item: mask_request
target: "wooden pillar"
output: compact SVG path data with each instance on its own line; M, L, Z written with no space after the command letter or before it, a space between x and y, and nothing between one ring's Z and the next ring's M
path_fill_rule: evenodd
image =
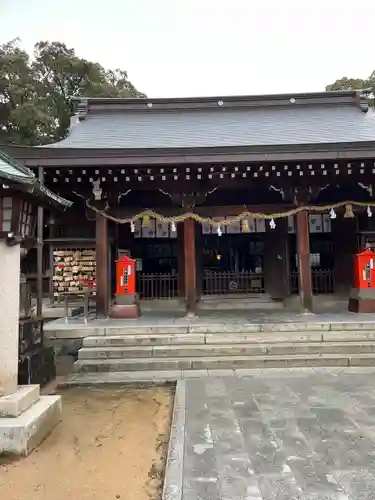
M182 222L178 224L177 231L177 249L178 271L178 288L179 294L178 292L179 297L185 297L185 260L184 237L184 223Z
M264 255L264 267L265 291L272 299L279 300L286 298L289 294L289 266L288 243L288 223L287 218L281 218L276 220L276 227L273 229L270 228L268 222L266 226Z
M348 295L353 284L354 268L354 256L357 251L357 221L353 218L344 218L340 216L331 221L332 229L332 245L334 264L334 275L335 293Z
M194 315L196 311L197 305L196 278L196 256L195 233L195 221L189 218L184 221L184 268L185 290L186 311L188 315Z
M313 301L312 284L312 280L310 262L309 226L308 212L304 210L296 214L297 230L297 241L299 282L299 292L302 309L306 312L312 311Z
M43 313L43 251L44 245L43 241L44 221L44 211L43 207L39 205L37 211L37 315L38 319L42 319ZM44 171L43 167L38 167L38 179L42 184L44 181Z
M99 213L96 213L96 301L97 317L107 317L109 310L109 269L108 238L108 219Z
M198 223L195 223L195 244L196 252L195 256L196 260L196 293L197 301L201 301L200 300L203 294L204 265L203 258L203 242L202 225Z

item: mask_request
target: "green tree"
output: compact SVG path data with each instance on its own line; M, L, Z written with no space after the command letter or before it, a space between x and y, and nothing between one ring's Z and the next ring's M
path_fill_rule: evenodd
M35 45L34 58L31 62L29 55L20 49L18 39L0 47L0 143L13 143L31 145L46 144L60 140L65 137L69 129L70 117L74 110L74 99L81 96L94 97L143 97L144 95L137 90L128 78L126 71L119 69L106 71L100 64L86 60L77 56L74 49L68 48L64 43L41 41Z
M350 78L344 77L342 78L337 80L332 84L326 86L326 91L332 91L353 90L364 89L366 86L366 80L360 79Z
M28 54L20 49L16 39L0 47L0 143L14 143L35 145L39 143L38 137L44 137L50 140L54 135L55 124L52 116L48 115L48 111L43 93L39 93L34 73L30 64Z
M375 95L375 71L373 71L371 75L366 79L350 78L344 77L327 86L326 87L326 91L356 90L364 90L368 97L369 106L374 107L375 103L374 97Z

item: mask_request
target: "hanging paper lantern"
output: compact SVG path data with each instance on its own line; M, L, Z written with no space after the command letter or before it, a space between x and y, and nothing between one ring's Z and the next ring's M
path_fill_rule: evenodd
M143 215L142 223L142 227L148 227L150 224L150 216L146 215L144 217Z
M272 218L269 223L269 225L271 229L275 229L276 225L276 224L273 218Z
M372 211L370 206L368 206L367 209L367 213L368 217L372 217Z
M330 217L331 219L335 219L337 217L335 212L333 208L331 208L330 213Z
M245 233L249 232L249 223L247 219L243 219L241 222L241 226L242 232L246 232Z
M217 230L218 237L219 236L223 235L222 234L222 230L220 225L218 225Z
M131 232L132 233L136 232L135 231L135 225L133 221L132 220L130 224Z
M176 232L176 225L174 221L172 221L171 226L171 230L172 232Z
M345 207L345 211L344 218L353 218L355 217L353 212L353 208L351 204L347 204Z

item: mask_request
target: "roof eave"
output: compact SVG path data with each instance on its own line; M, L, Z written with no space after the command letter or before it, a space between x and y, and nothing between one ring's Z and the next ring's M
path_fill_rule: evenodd
M4 162L17 169L23 174L24 174L32 180L35 177L32 171L27 167L14 160L12 157L7 154L2 150L0 152L0 159L4 160ZM25 179L25 177L23 176L19 178Z
M0 172L0 177L8 187L10 187L17 191L20 191L36 197L45 202L46 205L51 205L58 209L62 209L64 210L72 206L73 202L70 201L52 192L43 184L35 178L33 179L25 179Z
M73 205L73 202L64 198L48 189L44 184L37 180L34 184L35 194L43 199L47 201L48 204L52 205L56 208L65 210Z
M91 149L45 148L36 150L32 148L28 150L23 148L14 151L13 155L18 156L31 167L43 166L48 167L58 167L109 166L144 165L181 164L228 162L302 161L337 158L338 159L375 158L375 141L362 141L364 142L332 143L322 143L287 145L253 146L238 146L195 148L125 149Z
M0 171L0 179L2 179L5 181L9 181L14 182L20 184L28 185L32 185L35 181L35 177L29 177L19 176L13 175L3 171Z

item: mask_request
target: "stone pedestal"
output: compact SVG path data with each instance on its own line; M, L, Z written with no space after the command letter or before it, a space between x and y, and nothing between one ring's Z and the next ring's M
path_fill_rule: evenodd
M46 438L58 423L61 419L61 397L57 395L49 396L40 396L39 385L30 385L28 386L21 386L14 392L6 396L0 397L0 453L6 453L11 455L26 456Z
M8 246L4 241L0 241L0 397L7 395L16 391L17 386L19 347L19 304L20 282L20 245Z
M20 249L18 245L8 247L4 241L0 241L0 397L0 454L5 453L17 455L27 455L44 440L61 418L61 396L40 396L39 386L17 386L18 374L19 344L19 310L20 278Z
M116 293L115 304L111 306L110 317L116 319L132 319L139 318L141 314L138 296L137 294L131 295L117 295Z
M370 288L366 289L362 289L352 288L350 293L349 300L348 309L350 312L361 313L375 313L375 289Z

